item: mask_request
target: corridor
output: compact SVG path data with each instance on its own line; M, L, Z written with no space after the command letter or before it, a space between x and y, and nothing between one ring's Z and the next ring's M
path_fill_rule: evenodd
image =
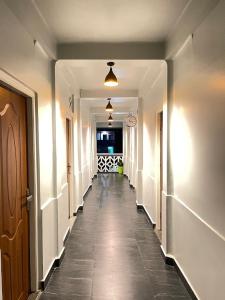
M125 176L117 174L100 174L93 182L92 188L85 199L84 210L79 213L66 244L66 253L60 267L56 268L40 300L60 299L69 300L87 300L91 299L106 300L149 300L153 299L162 300L178 299L182 300L191 299L173 267L165 264L160 252L160 244L145 214L141 211L137 210L135 200L135 193Z

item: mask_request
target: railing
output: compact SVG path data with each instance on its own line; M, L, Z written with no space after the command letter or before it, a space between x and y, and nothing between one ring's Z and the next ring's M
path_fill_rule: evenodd
M116 154L100 153L102 154L97 154L97 158L98 172L101 173L110 173L117 172L117 164L121 158L122 159L123 159L123 155L122 153Z

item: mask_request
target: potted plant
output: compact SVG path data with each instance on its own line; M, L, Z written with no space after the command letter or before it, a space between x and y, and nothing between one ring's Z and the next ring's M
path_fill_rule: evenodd
M123 174L123 163L122 159L119 159L118 163L117 164L117 169L119 174Z

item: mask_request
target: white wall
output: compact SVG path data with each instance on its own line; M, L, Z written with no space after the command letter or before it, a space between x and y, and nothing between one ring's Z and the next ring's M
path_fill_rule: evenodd
M153 79L151 70L145 77L140 90L140 96L142 100L143 124L143 174L142 183L143 187L142 200L145 207L153 223L158 225L157 214L159 213L157 205L159 196L159 174L160 167L159 162L159 144L158 133L159 129L157 125L158 117L159 113L164 110L164 115L166 112L166 104L167 100L166 96L167 80L167 70L165 62L157 61L151 63L157 71Z
M137 127L127 127L125 123L124 122L123 133L123 156L124 170L124 174L128 176L129 182L134 188L137 188Z
M91 172L92 168L91 155L93 155L94 154L92 150L92 129L93 121L87 101L81 99L80 102L80 126L81 148L81 162L82 184L82 195L84 195L88 189L91 184L91 179L92 175Z
M12 13L2 0L0 3L0 36L2 41L0 49L0 67L18 80L22 82L31 89L36 92L38 102L39 130L39 147L40 187L40 202L38 206L39 207L49 201L50 201L53 196L53 179L52 175L53 171L52 144L52 90L51 81L52 80L51 67L51 62L49 58L38 44L34 45L33 38L25 29L17 18ZM55 220L50 218L48 220L48 228L55 228ZM46 249L46 256L52 256L53 254L51 249ZM49 261L46 257L42 260ZM44 270L39 270L42 275Z
M0 37L2 42L0 49L0 68L4 70L12 77L23 83L36 93L37 101L38 127L38 150L37 148L39 166L40 196L38 204L39 216L40 247L41 250L38 256L39 262L39 276L38 280L44 279L48 271L55 258L59 255L63 247L63 239L69 226L67 201L68 193L65 162L66 156L65 131L65 120L67 116L73 119L75 139L79 130L78 119L78 107L79 89L74 84L74 79L64 71L59 68L55 75L53 61L38 43L34 44L35 35L31 35L30 28L25 29L25 25L21 18L17 18L3 1L0 0ZM74 148L74 154L76 163L74 167L74 180L79 187L81 181L79 176L77 143ZM75 114L70 114L68 107L68 97L74 94L75 100ZM73 199L74 209L80 200L79 190L76 189ZM54 98L54 76L56 76L56 82L57 86L56 95L56 102ZM54 110L55 108L54 103L56 104L56 114ZM30 21L26 18L26 22Z
M170 213L169 224L169 252L175 257L200 299L206 300L211 299L223 299L225 291L224 283L225 273L225 203L224 199L225 189L224 155L225 151L225 141L224 137L225 131L225 42L225 2L221 0L195 31L193 37L188 39L173 60L174 64L172 89L174 94L172 110L171 136L172 172L173 170L174 192L169 207Z
M71 218L77 207L77 202L79 202L79 195L75 193L76 188L79 183L79 175L76 181L77 172L75 167L78 163L78 157L76 156L78 144L75 140L78 137L74 133L75 128L74 127L77 122L77 111L74 113L70 104L73 98L75 102L75 108L77 110L76 103L79 99L79 88L76 84L76 82L69 70L63 65L63 62L57 62L55 73L56 79L55 83L56 89L56 162L57 160L56 172L57 176L56 181L56 195L58 215L58 248L57 253L59 256L63 249L63 241L68 230L73 223L69 218L69 214ZM66 132L66 119L70 119L72 132L71 137L72 148L71 151L72 155L71 178L71 183L70 206L68 197L69 187L67 180L67 165Z
M163 141L164 145L163 194L163 233L162 244L166 254L174 257L179 266L198 297L203 300L218 299L223 299L225 291L224 285L225 271L225 220L224 216L225 206L224 198L225 188L224 184L225 122L225 91L224 87L225 69L225 24L224 20L225 10L225 2L220 0L218 4L205 18L176 54L167 65L161 63L161 71L154 78L146 76L140 91L143 103L143 202L153 222L157 224L158 218L157 199L159 160L159 141L157 137L157 113L163 110L164 114Z
M91 131L91 145L92 149L90 154L91 166L91 178L93 178L96 174L97 176L97 147L96 130L96 117L94 116L92 116Z

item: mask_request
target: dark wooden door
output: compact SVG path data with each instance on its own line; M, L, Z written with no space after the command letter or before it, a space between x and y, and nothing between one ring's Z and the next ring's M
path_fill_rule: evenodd
M27 143L26 120L26 101L24 97L0 86L0 241L2 268L3 300L22 300L28 298L29 288L29 263L28 222L28 214L26 202L26 196L28 184L27 171Z

